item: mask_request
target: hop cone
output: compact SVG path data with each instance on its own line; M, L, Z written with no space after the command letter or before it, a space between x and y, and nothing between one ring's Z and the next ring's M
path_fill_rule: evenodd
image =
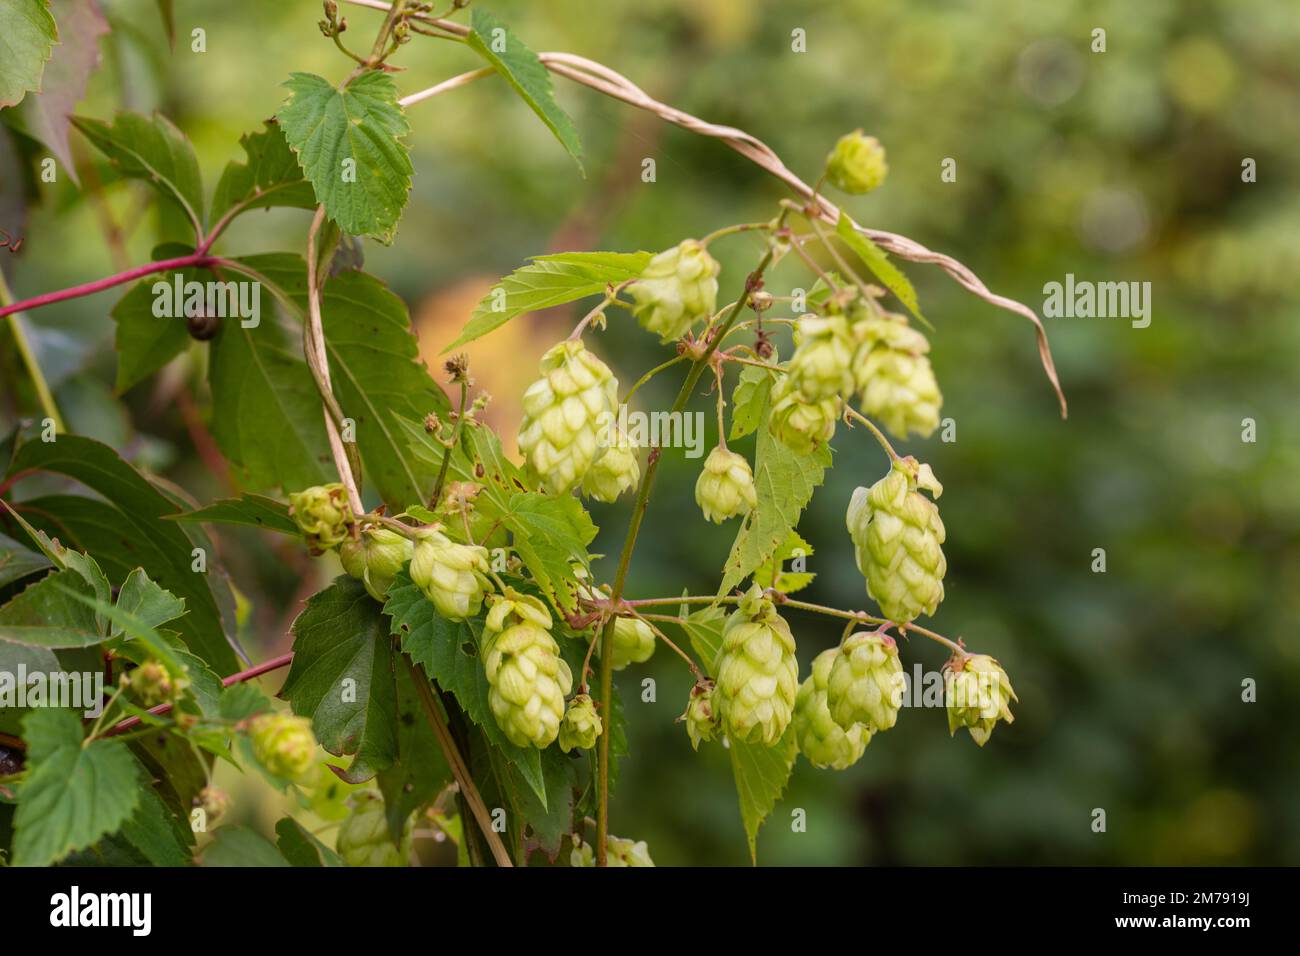
M608 446L586 473L582 481L582 494L606 503L613 503L623 492L637 485L640 478L640 470L634 447L625 441Z
M950 734L954 734L959 727L966 727L974 741L981 747L986 743L999 719L1009 723L1015 721L1008 704L1013 700L1018 700L1007 675L998 662L987 655L967 655L950 661L945 666L945 696Z
M719 523L736 516L746 514L757 507L757 495L750 465L744 456L719 446L714 448L706 460L695 489L696 501L707 520Z
M249 737L257 761L274 776L293 781L302 776L311 767L315 753L316 742L308 719L284 714L263 714L253 719L249 726Z
M798 684L795 642L788 626L755 584L727 620L715 669L718 676L714 697L725 732L735 740L772 746L778 742L790 721Z
M574 749L592 749L604 726L591 698L588 694L579 694L570 701L559 728L559 744L562 750L567 753Z
M774 437L791 450L802 455L811 454L816 448L829 442L833 436L842 405L839 397L826 398L816 402L806 402L787 374L774 385L771 396L772 404L769 421L769 428Z
M150 659L121 676L123 684L128 687L138 702L146 708L152 707L175 700L188 685L188 679L173 676L160 661Z
M489 557L486 547L456 544L434 527L422 531L411 558L409 572L411 579L432 602L440 616L450 620L463 620L478 614L481 609L485 593L491 586L486 574L489 569Z
M531 745L541 749L556 740L565 711L565 696L571 691L572 677L568 664L559 656L559 647L550 633L552 621L549 611L539 599L508 589L504 596L494 596L485 624L483 648L484 669L490 686L489 703L498 725L512 743L521 747Z
M399 847L394 844L390 835L383 800L377 795L368 791L360 791L353 796L353 807L348 817L343 821L337 834L336 849L347 865L354 867L398 867L406 865L409 855L411 826L409 819Z
M852 394L854 387L852 367L853 345L845 318L839 315L806 317L799 321L796 348L788 364L788 374L793 390L809 404Z
M851 731L856 724L864 724L869 732L887 730L894 726L902 699L903 685L903 672L894 640L882 632L856 632L843 642L831 665L826 684L826 702L831 718L842 728Z
M646 622L633 617L618 617L615 621L614 628L612 658L612 666L614 670L621 670L633 663L643 663L653 655L656 645L656 638L654 632Z
M519 449L525 456L529 470L554 494L567 492L579 484L604 450L602 436L617 410L617 381L608 367L578 340L560 342L546 352L540 363L541 377L526 390L522 399L524 414L518 438Z
M348 538L339 547L339 554L344 570L352 577L362 581L368 593L380 602L385 601L388 588L403 565L413 557L414 545L410 539L398 533L385 528L377 528L361 533L357 539Z
M339 482L320 486L315 486L290 494L290 514L306 538L311 550L319 553L339 545L348 537L349 530L355 519L344 488Z
M873 190L883 182L888 172L884 148L876 138L865 136L861 129L840 138L827 158L826 175L828 181L846 193L861 194Z
M866 580L868 594L879 604L886 618L897 623L907 623L922 613L932 615L944 596L943 578L947 564L941 547L946 535L936 504L917 490L924 487L937 498L943 490L930 468L909 457L894 461L890 473L869 488L856 488L845 518L855 549L856 564Z
M942 397L928 357L929 343L922 333L908 325L906 318L896 314L886 313L865 317L854 324L853 331L858 344L853 360L854 384L860 395L863 413L877 421L893 434L904 439L913 431L927 438L938 426Z
M646 841L633 841L609 835L607 845L607 866L612 867L651 867L655 865L649 855ZM590 844L585 843L576 835L572 837L573 845L570 855L570 866L575 867L594 867L596 863L595 850Z
M649 331L659 334L664 343L680 338L693 324L712 315L716 308L719 266L702 244L695 240L684 240L680 244L653 257L637 281L627 288L636 304L631 311L639 323Z
M819 654L814 660L811 673L800 686L796 699L793 721L799 751L818 769L843 770L854 764L863 754L871 738L871 730L860 723L855 723L847 731L832 718L827 702L829 680L832 667L839 654L839 648L831 648Z
M706 680L693 686L686 711L679 720L685 721L688 735L695 751L702 741L710 741L714 738L720 725L720 719L714 702L715 684L710 680Z

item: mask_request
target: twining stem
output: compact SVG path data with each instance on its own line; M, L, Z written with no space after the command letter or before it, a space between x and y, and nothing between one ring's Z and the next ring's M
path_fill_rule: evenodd
M216 260L205 252L155 261L87 283L47 293L14 303L5 303L0 309L0 317L71 299L90 295L155 273L188 268L203 268L215 264Z
M626 280L613 287L609 288L602 300L582 318L568 337L567 341L573 341L578 340L591 322L601 315L607 307L619 301L618 294L637 280L635 278Z
M704 353L694 361L669 415L683 412L713 354L751 295L761 286L763 275L775 256L770 244L755 270L747 277L743 294L733 303L710 339ZM616 606L622 597L633 552L661 458L658 447L651 451L639 485L637 495L610 596L611 603ZM609 777L609 733L599 737L598 756L597 864L607 866ZM612 697L614 618L606 623L603 634L600 673L600 700L607 706ZM784 224L784 210L778 220L778 224Z
M726 236L756 230L766 230L772 227L772 222L755 222L738 224L722 227L704 236L700 241L702 246L707 247L713 240Z
M14 311L8 314L8 322L19 353L36 390L39 401L46 417L53 421L56 431L61 433L66 430L47 381L27 338L22 315ZM0 305L8 306L12 304L12 295L2 271L0 271Z
M457 416L450 442L446 447L431 499L435 504L441 499L441 494L449 469L452 453L459 443L462 431L466 408L469 385L468 381L462 376L459 382L460 387L459 404Z
M894 449L888 439L878 427L866 417L845 402L844 409L844 414L846 421L851 418L864 424L872 433L893 461L897 461L901 458Z
M688 359L688 355L682 354L666 361L646 372L621 399L621 404L626 405L638 390L658 373L670 367Z

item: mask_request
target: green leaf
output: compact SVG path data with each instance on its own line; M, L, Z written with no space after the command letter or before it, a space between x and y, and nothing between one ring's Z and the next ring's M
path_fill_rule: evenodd
M159 9L160 16L163 22L164 31L168 39L169 44L174 48L175 34L174 4L173 0L157 0Z
M276 823L277 846L280 853L293 867L342 867L344 863L337 853L299 823L290 817L285 817Z
M909 280L888 258L885 252L872 241L853 227L848 216L841 213L835 230L838 236L870 270L904 305L916 318L929 328L934 328L920 312L916 291Z
M222 499L200 509L169 516L169 520L180 522L212 522L248 526L298 537L302 534L291 516L287 505L274 499L251 493L243 493L237 498Z
M811 499L814 489L823 483L825 469L830 466L832 456L828 446L822 445L809 455L797 454L775 439L767 426L771 403L766 401L757 440L754 474L759 505L746 516L724 567L724 576L717 594L724 595L770 558L797 525L801 512Z
M407 821L415 810L431 802L450 781L451 773L441 748L429 724L409 667L402 661L395 666L398 738L398 756L392 766L378 774L377 783L384 800L390 835L397 843Z
M280 694L297 714L310 717L316 738L327 751L338 756L356 755L343 779L353 783L361 782L392 765L397 756L397 705L388 624L381 606L370 597L360 581L341 575L332 586L314 595L292 625L294 658Z
M652 253L572 252L534 257L529 265L523 266L504 278L480 301L459 337L444 350L444 354L482 337L520 315L605 292L607 287L638 277L651 259Z
M223 826L213 832L213 841L203 853L202 865L206 867L290 867L289 863L273 843L254 831L242 826Z
M519 95L545 124L578 165L580 172L585 176L582 160L582 146L571 119L555 100L549 72L536 55L485 9L474 7L471 17L471 31L466 38L467 44L478 53L500 74L506 79Z
M716 677L714 667L722 642L722 634L727 616L727 611L719 605L711 605L688 614L684 605L680 613L680 626L687 635L690 643L704 670L711 676Z
M413 170L406 147L400 140L411 132L408 120L397 102L397 90L391 78L378 70L361 73L342 91L317 75L296 72L283 84L292 94L277 114L286 139L330 218L345 232L355 235L370 235L389 243L407 200Z
M784 562L793 558L806 558L814 553L813 547L796 532L792 530L778 549L753 572L753 581L763 588L773 588L785 594L794 593L809 585L815 577L815 573L790 571L784 570Z
M0 589L52 566L50 560L41 554L23 547L7 536L0 534Z
M387 595L384 612L391 616L391 633L401 639L401 647L441 689L452 694L469 719L482 728L489 742L508 757L514 767L544 805L547 799L539 752L535 747L519 748L511 743L497 725L489 706L489 685L478 655L483 616L469 621L452 622L438 616L433 606L403 570L397 576Z
M45 63L50 59L52 47L59 39L57 27L48 7L48 0L0 0L0 101L0 108L13 106L22 100L26 92L39 91Z
M758 428L772 388L775 382L775 373L757 366L743 364L732 398L732 422L728 440L734 442L752 433ZM768 361L774 365L779 361L774 352Z
M146 627L154 628L183 616L185 612L185 602L153 582L141 568L135 568L127 577L119 589L116 608ZM123 634L123 625L115 623L111 633L113 637Z
M28 470L49 472L69 476L99 494L103 499L58 495L21 503L20 508L40 527L52 530L64 541L88 553L114 584L121 584L133 569L142 568L154 582L185 601L188 612L176 625L187 646L221 675L237 670L237 659L232 641L234 618L225 618L218 600L223 578L210 566L206 575L192 570L193 549L207 540L196 530L189 532L174 522L163 519L182 510L166 495L106 446L81 436L60 435L55 442L28 441L19 447L10 466L9 476ZM84 556L64 560L85 562ZM107 581L100 598L107 598ZM216 556L208 547L209 561Z
M68 596L69 588L93 601L96 597L95 590L76 570L67 569L54 572L26 588L0 609L0 640L29 646L53 649L91 646L105 640L93 608Z
M197 236L203 233L203 200L199 167L191 144L181 131L164 116L157 114L150 118L134 113L120 112L111 126L99 120L73 116L71 122L107 157L121 176L149 181L167 201L177 204L190 222Z
M575 591L577 583L573 568L575 563L585 566L589 563L586 547L594 540L598 530L579 500L570 495L556 497L534 492L519 492L512 496L503 523L512 532L514 548L538 584L555 605L570 611L576 607Z
M157 317L153 310L156 297L153 290L157 281L172 282L173 272L162 277L146 280L136 284L119 300L110 313L116 328L114 351L117 357L116 391L121 394L165 366L186 349L191 341L185 319L181 317ZM195 269L180 270L184 282L205 281L211 277L210 273Z
M523 778L519 766L497 747L484 740L481 746L486 748L493 786L488 787L484 797L488 801L492 793L509 806L513 818L509 821L513 829L521 831L526 827L541 849L554 859L566 834L572 832L573 792L576 762L556 747L534 752L540 755L541 787L546 795L540 799L534 787Z
M72 711L40 708L29 713L23 721L23 736L28 746L26 761L28 775L19 792L19 804L15 817L14 866L43 866L57 861L73 851L91 846L101 837L116 831L136 810L144 783L139 767L125 743L111 739L97 740L84 747L81 721Z
M151 786L143 786L141 790L141 801L135 812L122 827L122 836L154 866L165 867L187 866L192 862L189 849L194 843L194 837L187 820L183 821L173 814Z
M252 209L278 207L313 209L317 204L313 187L305 180L297 158L289 147L280 125L274 121L267 121L263 130L243 135L239 141L247 156L245 164L233 161L227 165L216 187L211 215L214 223L230 212L232 218Z
M791 727L775 746L769 748L758 744L745 744L729 739L729 751L736 783L742 819L749 846L752 862L756 864L756 841L758 830L784 791L789 779L797 752L794 733Z

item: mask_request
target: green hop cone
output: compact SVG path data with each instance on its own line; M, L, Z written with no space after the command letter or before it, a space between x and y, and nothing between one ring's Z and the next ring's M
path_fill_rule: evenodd
M409 859L411 823L408 819L399 847L393 843L390 833L384 803L380 796L370 791L358 791L351 799L353 805L350 813L340 826L336 840L336 850L349 867L401 867L406 865Z
M827 158L826 167L826 179L840 190L850 194L863 194L875 189L883 182L888 172L888 167L884 148L876 138L864 135L862 130L857 130L840 138Z
M882 631L854 633L843 642L831 664L826 685L826 702L831 718L842 728L850 732L856 724L863 724L869 732L888 730L894 726L901 703L904 686L903 672L895 641Z
M617 380L606 364L586 349L581 340L565 340L545 352L540 364L541 377L525 391L522 400L524 415L518 437L519 450L524 454L529 471L539 479L552 494L565 493L578 485L605 450L603 438L617 410Z
M640 469L634 447L626 439L607 447L582 478L582 494L606 503L612 503L624 492L636 486L640 478Z
M619 617L615 619L613 639L612 666L615 671L621 670L633 663L644 663L653 655L656 645L656 638L654 632L646 622L632 617ZM600 643L597 644L597 654L600 655Z
M413 558L414 543L402 534L385 528L375 528L362 532L357 539L348 538L339 547L339 554L344 570L352 577L362 581L368 593L381 603L385 601L387 590L404 564Z
M717 683L713 699L720 715L723 729L735 741L773 746L779 741L790 721L798 684L798 666L795 654L795 642L788 625L756 584L743 598L726 622L715 668Z
M855 388L852 369L853 345L846 320L842 315L822 316L813 315L800 319L796 333L796 348L787 366L787 374L793 391L810 404L851 394Z
M745 457L719 446L714 448L706 460L695 487L696 500L706 519L717 524L736 516L747 514L757 506L757 495L751 468Z
M819 654L814 660L811 673L800 686L796 699L793 721L799 751L818 769L844 770L853 765L862 756L871 738L871 729L858 722L846 730L833 720L827 703L829 680L833 665L839 654L839 648L831 648Z
M889 474L869 488L856 488L846 515L846 524L854 544L857 566L865 578L868 595L879 604L886 618L898 624L909 622L921 614L933 615L944 596L943 579L947 563L941 547L946 533L936 504L917 489L928 489L936 499L943 491L928 465L919 465L911 456L894 461Z
M693 686L686 710L679 719L685 722L688 735L694 749L698 751L699 743L713 740L720 726L720 719L714 699L715 685L712 680L705 680Z
M465 620L478 614L482 607L484 596L491 586L486 574L489 569L489 555L485 547L455 543L435 527L420 530L410 561L409 576L434 605L439 615L449 620Z
M577 695L570 701L560 725L558 738L561 749L567 753L576 748L588 750L594 746L603 729L602 721L590 696L586 693Z
M699 241L689 239L654 256L638 279L627 288L636 304L631 311L638 322L649 331L660 335L662 342L666 343L679 338L695 323L711 316L716 309L719 266Z
M1011 701L1018 700L1007 675L997 660L987 655L965 655L951 659L945 666L945 696L950 734L955 734L960 727L967 728L973 740L981 747L986 743L999 719L1009 723L1015 721L1009 706Z
M646 841L633 841L609 835L607 846L607 866L612 867L651 867L655 866L649 855ZM573 846L569 858L571 867L594 867L596 863L595 848L575 835L572 838Z
M254 718L249 725L249 735L257 761L274 776L289 780L295 780L303 776L311 767L315 756L316 741L312 732L310 719L282 714L263 714Z
M150 659L122 675L122 684L128 688L139 703L147 709L176 700L189 684L185 677L172 675L160 661Z
M842 400L837 396L810 403L804 399L787 374L777 382L772 389L769 428L774 437L789 449L801 455L808 455L832 439L842 407Z
M339 482L320 486L315 486L290 494L290 514L304 535L312 551L323 552L341 544L348 536L355 519L344 488Z
M504 595L493 596L484 629L483 660L486 676L490 685L489 704L498 725L515 746L547 747L556 739L565 711L565 697L572 688L572 677L568 664L560 657L558 645L550 633L551 615L539 599L508 589Z
M858 344L853 360L854 384L861 398L861 411L898 437L905 440L912 431L926 438L938 427L942 397L927 354L930 347L925 335L910 326L904 316L886 312L861 319L853 325L853 334Z

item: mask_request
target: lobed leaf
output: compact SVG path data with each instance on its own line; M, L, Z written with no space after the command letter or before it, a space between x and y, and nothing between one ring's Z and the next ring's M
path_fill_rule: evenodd
M27 92L39 91L46 61L50 59L53 45L59 41L58 29L49 9L48 0L5 0L0 5L0 108L12 106L20 102Z

